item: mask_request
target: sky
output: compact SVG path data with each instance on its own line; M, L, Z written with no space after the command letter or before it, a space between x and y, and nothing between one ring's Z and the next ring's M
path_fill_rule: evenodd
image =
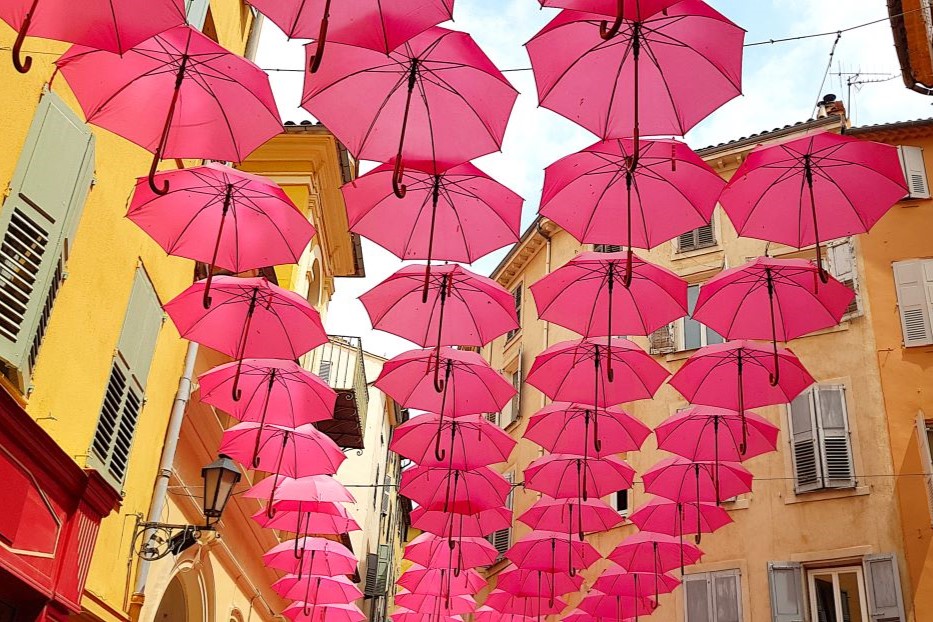
M742 96L723 106L684 138L695 149L809 119L822 95L833 92L843 100L855 125L862 125L933 117L933 99L908 91L902 82L889 23L884 22L842 34L824 87L820 89L836 35L791 42L745 47ZM597 142L593 135L538 105L531 71L509 71L505 73L520 93L500 152L475 160L478 167L525 197L522 231L535 219L543 181L543 169L555 160ZM839 30L887 17L885 0L841 0L833 3L810 0L708 0L711 5L748 31L747 43ZM469 32L501 70L531 67L523 45L558 12L552 9L540 10L537 0L455 0L454 21L443 26ZM393 255L364 239L365 279L337 279L336 292L328 311L326 327L331 334L361 335L365 349L388 357L411 348L411 343L371 329L367 314L356 298L396 271L402 264ZM256 63L267 69L300 69L304 55L300 41L289 42L267 19L261 39ZM298 106L303 80L301 72L269 72L283 119L295 122L313 118ZM498 265L508 248L479 260L472 269L487 275ZM860 80L886 80L852 86L850 98L847 77L832 74L861 72Z

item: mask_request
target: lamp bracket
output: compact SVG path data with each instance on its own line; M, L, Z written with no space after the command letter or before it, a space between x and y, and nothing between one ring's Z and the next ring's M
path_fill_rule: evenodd
M163 558L170 554L179 554L200 540L203 532L214 532L214 527L210 525L183 525L141 521L137 519L133 539L133 551L140 558L146 561L155 561Z

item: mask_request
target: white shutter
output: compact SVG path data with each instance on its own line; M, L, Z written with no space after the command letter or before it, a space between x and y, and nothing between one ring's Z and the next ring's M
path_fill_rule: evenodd
M683 579L685 606L685 622L716 622L711 616L712 601L710 594L709 578L706 573L699 574L685 575Z
M862 311L861 295L859 289L858 272L854 246L850 237L829 243L827 247L828 268L831 274L847 287L855 292L855 297L846 310L842 319L846 320L861 315Z
M496 412L491 413L486 413L485 418L491 423L495 425L499 425L500 414Z
M676 351L676 346L674 336L674 324L668 324L653 332L649 337L649 350L650 354L655 355L669 354Z
M772 622L805 622L806 618L803 590L803 573L801 564L793 562L769 562L768 567Z
M924 160L923 148L914 146L899 146L898 150L901 163L904 172L908 187L908 197L915 199L927 199L931 198L930 190Z
M194 28L201 30L205 23L207 14L210 7L210 0L186 0L185 5L188 24Z
M919 411L917 416L916 423L921 465L926 493L928 501L931 522L933 522L933 455L931 451L928 434L928 426L923 411Z
M489 535L487 539L494 547L498 551L497 561L501 560L510 547L512 538L512 527L497 531ZM512 487L506 499L505 507L511 511L513 508L513 503L514 487ZM503 473L503 477L512 485L514 481L514 473Z
M606 244L595 244L594 247L594 252L601 253L616 253L621 252L626 248L622 245Z
M735 570L712 573L711 578L712 612L712 622L742 622L740 571Z
M873 622L906 622L898 568L895 556L890 554L865 556L863 562L868 600L869 616Z
M933 328L930 323L933 318L933 260L923 260L921 261L907 261L894 263L893 268L905 347L927 346L933 344Z
M826 488L850 488L856 485L852 455L852 451L844 386L823 385L817 388L815 403L818 413L817 421L820 433L821 457L823 484Z
M788 411L791 451L793 463L795 490L797 494L822 488L823 484L820 467L820 453L817 441L817 429L812 390L808 390L799 395L790 405Z

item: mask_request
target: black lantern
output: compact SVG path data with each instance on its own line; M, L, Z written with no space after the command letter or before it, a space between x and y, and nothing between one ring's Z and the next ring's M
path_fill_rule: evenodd
M234 487L240 480L242 476L240 471L235 462L227 456L221 454L216 461L202 468L202 477L204 481L204 494L203 509L207 526L219 520L230 497Z

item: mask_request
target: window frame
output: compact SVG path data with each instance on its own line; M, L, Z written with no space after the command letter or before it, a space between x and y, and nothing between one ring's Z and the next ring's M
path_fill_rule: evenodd
M902 344L904 348L925 347L933 345L933 301L926 297L926 281L933 281L933 258L905 260L892 263L892 276L897 300L898 314L900 320L902 335ZM924 334L918 337L910 337L909 322L906 312L919 311L924 330ZM916 288L920 291L910 292L904 291L909 287L914 287L904 280L909 276L905 273L913 268L918 271ZM931 275L929 279L927 277L928 270ZM907 297L912 293L911 300Z
M859 603L861 611L861 619L868 621L874 619L868 615L868 600L867 587L863 567L858 565L823 568L806 568L806 580L807 600L810 608L811 616L815 618L818 614L817 594L815 588L815 576L820 575L833 575L833 593L836 609L837 619L845 619L842 615L842 604L840 596L839 574L856 573L859 589Z
M789 455L792 469L794 492L796 496L805 495L809 493L833 491L857 491L858 483L856 469L855 447L849 402L849 392L847 384L842 381L816 383L802 393L790 403L785 406L788 435ZM826 438L843 438L838 435L825 436L820 395L824 391L839 391L841 395L841 405L843 410L844 436L848 453L850 476L849 482L844 484L830 485L831 480L841 482L841 478L830 478L827 472L829 459L826 453ZM817 480L812 483L801 484L798 472L797 445L797 435L805 433L795 430L793 419L793 403L803 398L808 401L811 426L811 442L813 447Z
M523 327L523 312L525 291L524 288L524 280L517 282L510 291L515 308L518 325L516 329L507 332L505 342L508 345L515 341L517 337L521 335Z
M684 607L683 618L684 622L694 622L689 617L689 609L687 583L706 582L707 622L718 622L717 591L715 587L716 578L729 577L734 578L736 585L735 593L736 597L735 602L738 615L738 622L745 622L744 599L743 590L742 571L739 567L720 570L703 572L690 573L683 575L683 599Z
M710 345L710 333L717 336L722 340L714 343L725 343L726 339L717 333L711 328L695 320L689 315L674 321L672 325L674 348L674 352L689 352L697 350ZM686 338L686 329L688 320L697 324L700 328L700 344L696 347L687 347ZM702 283L692 283L688 285L688 302L691 288L697 288L697 296L702 288Z
M672 240L674 255L682 257L695 253L709 252L720 248L721 244L718 228L716 225L715 213L709 223L683 233ZM712 242L705 244L701 244L700 240L699 231L709 226L712 237ZM681 241L687 235L692 235L696 245L691 248L682 248Z

